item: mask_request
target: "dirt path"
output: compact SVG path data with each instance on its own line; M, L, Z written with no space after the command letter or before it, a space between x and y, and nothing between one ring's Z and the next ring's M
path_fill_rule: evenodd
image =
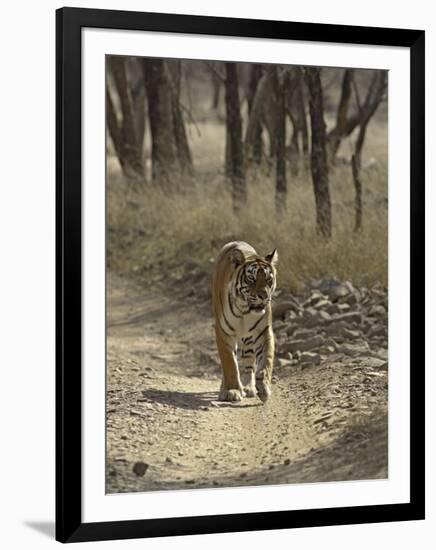
M246 399L236 405L216 402L220 381L220 371L213 338L211 317L204 301L184 290L171 299L164 291L149 293L111 273L108 280L107 445L107 492L123 492L196 487L226 486L356 479L383 478L387 476L387 372L373 356L354 359L333 356L303 370L289 365L275 368L273 396L265 406L257 399Z

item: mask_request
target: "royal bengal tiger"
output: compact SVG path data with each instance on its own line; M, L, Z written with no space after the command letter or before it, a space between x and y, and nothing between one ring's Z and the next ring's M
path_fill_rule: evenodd
M271 300L276 286L276 267L278 255L276 250L264 257L258 255L254 248L246 242L239 241L227 243L218 254L212 282L212 298L215 327L216 341L222 368L222 381L218 399L222 401L240 401L244 397L254 397L258 395L263 402L267 401L271 394L271 382L274 357L274 337L272 327ZM240 370L238 366L237 353L238 346L241 346L240 361Z

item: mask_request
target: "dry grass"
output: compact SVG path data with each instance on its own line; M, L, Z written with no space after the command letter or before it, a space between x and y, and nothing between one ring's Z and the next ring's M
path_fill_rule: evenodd
M301 169L299 177L289 175L287 213L283 220L278 220L274 210L274 187L273 174L259 173L248 182L248 206L238 217L233 213L230 194L220 170L222 163L223 126L205 122L198 131L191 128L191 144L197 169L197 178L182 196L166 196L150 185L141 193L133 191L122 176L115 158L108 156L108 262L111 268L122 273L143 276L156 269L165 274L183 274L186 264L198 266L209 272L216 253L225 242L236 239L249 241L262 255L278 248L280 258L279 283L297 293L308 280L326 275L351 280L358 285L387 284L387 158L386 125L373 124L368 135L365 159L371 161L364 171L364 226L360 235L353 234L354 214L354 195L350 165L340 164L331 172L330 179L333 210L334 235L329 243L316 236L314 199L310 173ZM345 157L350 144L346 142L341 149Z

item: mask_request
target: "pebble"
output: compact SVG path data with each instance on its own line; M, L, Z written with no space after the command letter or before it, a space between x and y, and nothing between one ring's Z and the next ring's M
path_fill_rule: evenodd
M133 472L138 476L144 476L149 467L150 466L146 463L142 462L136 462L133 467Z

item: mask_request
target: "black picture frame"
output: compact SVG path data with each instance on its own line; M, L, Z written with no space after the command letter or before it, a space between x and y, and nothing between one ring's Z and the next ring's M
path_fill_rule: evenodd
M424 183L425 179L424 156L424 79L425 31L385 28L379 28L163 14L71 8L63 8L56 11L56 233L56 327L56 539L65 542L136 538L348 524L400 521L423 519L425 514L424 497L424 410ZM81 119L81 54L82 48L81 29L85 27L277 39L393 46L409 48L411 65L410 87L411 127L410 133L411 247L411 278L410 439L410 503L237 514L91 523L82 523L82 431L81 374L82 352L82 258Z

